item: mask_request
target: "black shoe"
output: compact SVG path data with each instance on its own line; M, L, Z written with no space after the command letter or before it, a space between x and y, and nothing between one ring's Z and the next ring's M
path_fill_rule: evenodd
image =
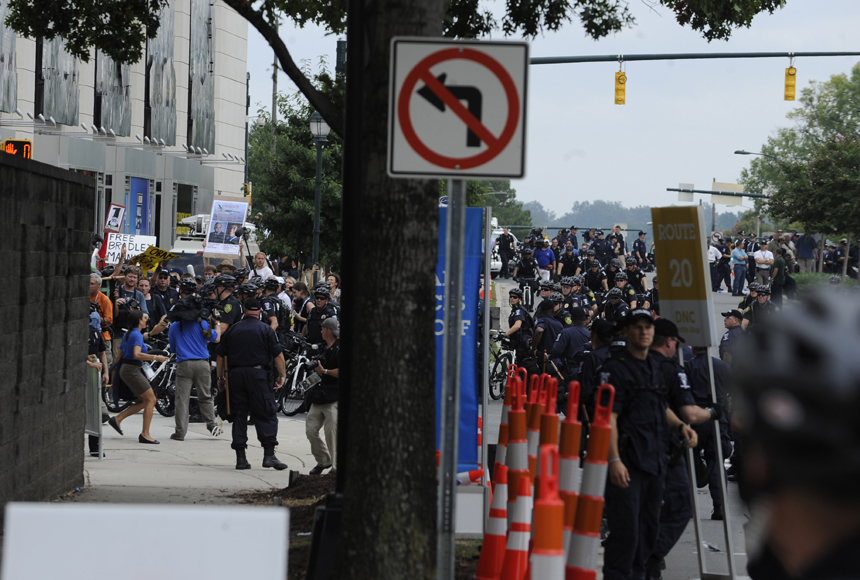
M711 520L715 520L720 521L724 520L724 514L722 505L714 506L711 517Z
M110 417L111 416L107 413L102 413L102 417L101 415L102 420L102 424L103 424L109 421Z
M274 453L274 446L264 448L264 457L262 465L265 468L273 468L277 470L283 470L287 468L287 464L284 463L277 459Z
M139 442L145 444L159 444L161 443L157 440L153 439L153 440L146 439L141 433L139 436Z
M115 417L111 417L108 421L108 424L113 428L121 435L123 435L123 431L121 430L117 424L116 419Z
M731 474L727 475L727 480L731 482L737 482L738 480L738 474L736 473Z
M93 452L92 450L88 453L93 457L99 457L99 453L98 450L94 450ZM106 454L103 454L103 457L106 457Z
M737 468L736 466L733 462L727 470L726 469L726 474L729 475L736 475L737 473Z
M322 474L323 471L332 467L331 465L327 465L325 466L318 464L311 470L310 469L309 475L318 475Z
M244 449L235 449L237 458L236 469L238 470L251 469L251 465L247 460Z

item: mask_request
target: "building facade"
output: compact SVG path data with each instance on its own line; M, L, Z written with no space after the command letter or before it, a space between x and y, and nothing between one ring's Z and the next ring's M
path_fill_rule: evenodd
M110 203L126 206L122 232L157 236L157 246L168 249L173 245L179 220L190 215L209 212L214 199L221 195L242 196L245 151L248 23L220 0L173 0L163 9L158 36L146 41L145 57L133 65L119 65L99 51L92 50L86 64L67 53L62 39L47 40L22 38L3 24L8 12L8 0L0 0L0 139L24 139L32 142L32 159L95 176L97 185L93 232L102 232Z

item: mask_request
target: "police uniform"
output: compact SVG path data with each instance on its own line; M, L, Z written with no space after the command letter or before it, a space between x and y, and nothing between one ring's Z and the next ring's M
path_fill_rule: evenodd
M624 300L620 300L617 304L613 304L610 300L606 300L603 305L602 310L603 317L604 319L617 325L622 323L626 314L628 313L630 309L628 304Z
M570 328L573 324L571 314L568 310L563 307L558 313L554 314L554 318L561 323L563 328Z
M584 285L593 292L603 292L604 290L602 282L607 279L605 273L601 268L594 272L590 267L585 275Z
M750 330L757 322L760 323L773 313L779 312L779 307L774 304L769 300L762 305L757 300L744 310L744 319L748 321L747 330Z
M262 310L261 320L270 325L270 318L275 317L278 323L278 332L283 333L282 325L283 319L282 310L284 306L282 301L275 295L268 295L260 299Z
M532 358L529 349L529 343L534 329L531 317L525 309L520 305L511 309L508 321L509 328L513 327L517 321L521 322L520 329L509 337L514 348L516 357L515 362L517 366L526 366L526 360Z
M698 445L695 451L696 455L703 451L707 469L709 489L715 511L719 509L721 513L723 504L720 482L720 478L724 476L724 466L718 465L713 425L710 422L693 426L698 436ZM701 354L684 364L690 380L692 391L696 404L704 407L711 406L712 402L707 355ZM727 402L727 387L730 380L730 368L725 362L712 357L715 384L717 396L717 402L725 407ZM720 439L724 459L730 456L732 450L728 430L728 419L724 414L720 419Z
M643 577L647 558L653 553L659 526L660 510L667 464L666 450L669 446L669 427L666 414L667 404L667 388L658 362L652 355L641 361L625 349L606 359L599 372L599 383L611 383L616 390L612 412L617 414L618 438L620 458L630 475L629 487L621 488L608 481L606 488L606 515L611 532L605 542L605 550L603 576L605 580L626 580Z
M550 353L557 337L560 335L563 330L562 323L555 319L551 310L544 310L539 316L535 323L535 328L543 328L543 332L539 344L533 345L533 349L537 351L539 355L538 359L541 363L543 358L541 353Z
M165 311L170 311L173 305L175 305L180 299L179 292L175 289L168 286L167 290L161 291L154 283L149 294L160 297L162 303Z
M720 341L719 348L719 355L720 359L723 359L723 354L727 352L734 357L737 353L736 350L738 342L744 331L740 325L739 325L729 329L727 329Z
M634 288L637 293L642 294L645 292L643 281L645 277L644 272L638 267L635 266L631 269L627 267L626 273L628 277L628 283Z
M651 288L645 293L644 297L644 301L648 302L650 310L652 310L659 315L659 292L656 288Z
M645 243L645 241L641 239L638 239L633 242L633 254L639 264L644 267L647 263L647 249ZM641 263L638 262L641 258Z
M337 311L331 303L327 303L325 307L321 309L316 306L311 310L307 318L307 323L306 340L312 344L320 344L324 342L321 332L322 324L323 320L333 317L337 319Z
M631 284L627 283L622 289L623 295L623 299L626 304L630 306L632 302L637 300L637 292Z
M611 288L615 287L615 280L616 276L622 269L617 269L613 270L611 264L603 270L606 277L608 287Z
M686 460L681 448L674 449L676 443L666 450L670 457L668 461L662 508L660 514L660 528L651 557L651 564L654 565L665 557L672 549L685 530L693 514ZM697 404L691 392L690 382L684 368L675 361L658 352L651 351L650 355L657 361L668 387L668 402L675 414L680 416L680 407ZM670 437L680 442L680 434L670 434Z
M564 329L558 336L552 347L550 354L550 358L556 361L559 370L566 369L566 379L573 367L572 362L576 354L582 347L588 345L590 348L590 332L583 326L578 324Z
M268 325L253 317L247 317L228 327L222 336L216 352L219 357L227 357L228 384L231 412L235 415L232 428L232 449L243 450L247 447L247 418L249 413L253 417L258 439L264 448L273 448L278 444L277 437L278 425L277 414L277 404L267 369L272 367L274 359L282 354L282 349L273 329Z
M562 277L573 276L577 274L577 271L580 267L580 258L574 249L573 253L569 254L565 251L558 259L559 263L562 265L561 274Z

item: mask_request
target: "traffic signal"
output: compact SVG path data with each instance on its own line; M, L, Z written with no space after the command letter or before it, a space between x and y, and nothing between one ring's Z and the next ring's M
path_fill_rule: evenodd
M620 71L615 73L615 99L614 104L621 105L625 104L626 90L626 84L627 80L626 73Z
M2 144L2 150L7 154L28 159L32 159L32 142L28 140L16 139L5 139Z
M785 69L785 79L784 100L789 101L795 101L796 77L796 70L793 66Z

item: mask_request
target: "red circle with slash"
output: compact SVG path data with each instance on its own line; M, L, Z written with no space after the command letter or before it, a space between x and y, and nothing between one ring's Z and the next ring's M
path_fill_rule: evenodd
M506 70L497 60L482 52L468 48L449 48L431 54L418 63L406 77L398 97L398 117L402 131L408 144L425 160L438 166L449 169L469 169L481 166L499 155L510 142L518 125L520 113L520 102L514 82ZM470 112L449 91L430 71L431 67L449 60L469 60L479 63L491 71L501 83L508 102L508 111L507 120L501 135L497 138ZM470 157L458 158L442 155L428 148L416 133L409 114L409 105L415 87L419 81L423 81L488 147L485 151Z

